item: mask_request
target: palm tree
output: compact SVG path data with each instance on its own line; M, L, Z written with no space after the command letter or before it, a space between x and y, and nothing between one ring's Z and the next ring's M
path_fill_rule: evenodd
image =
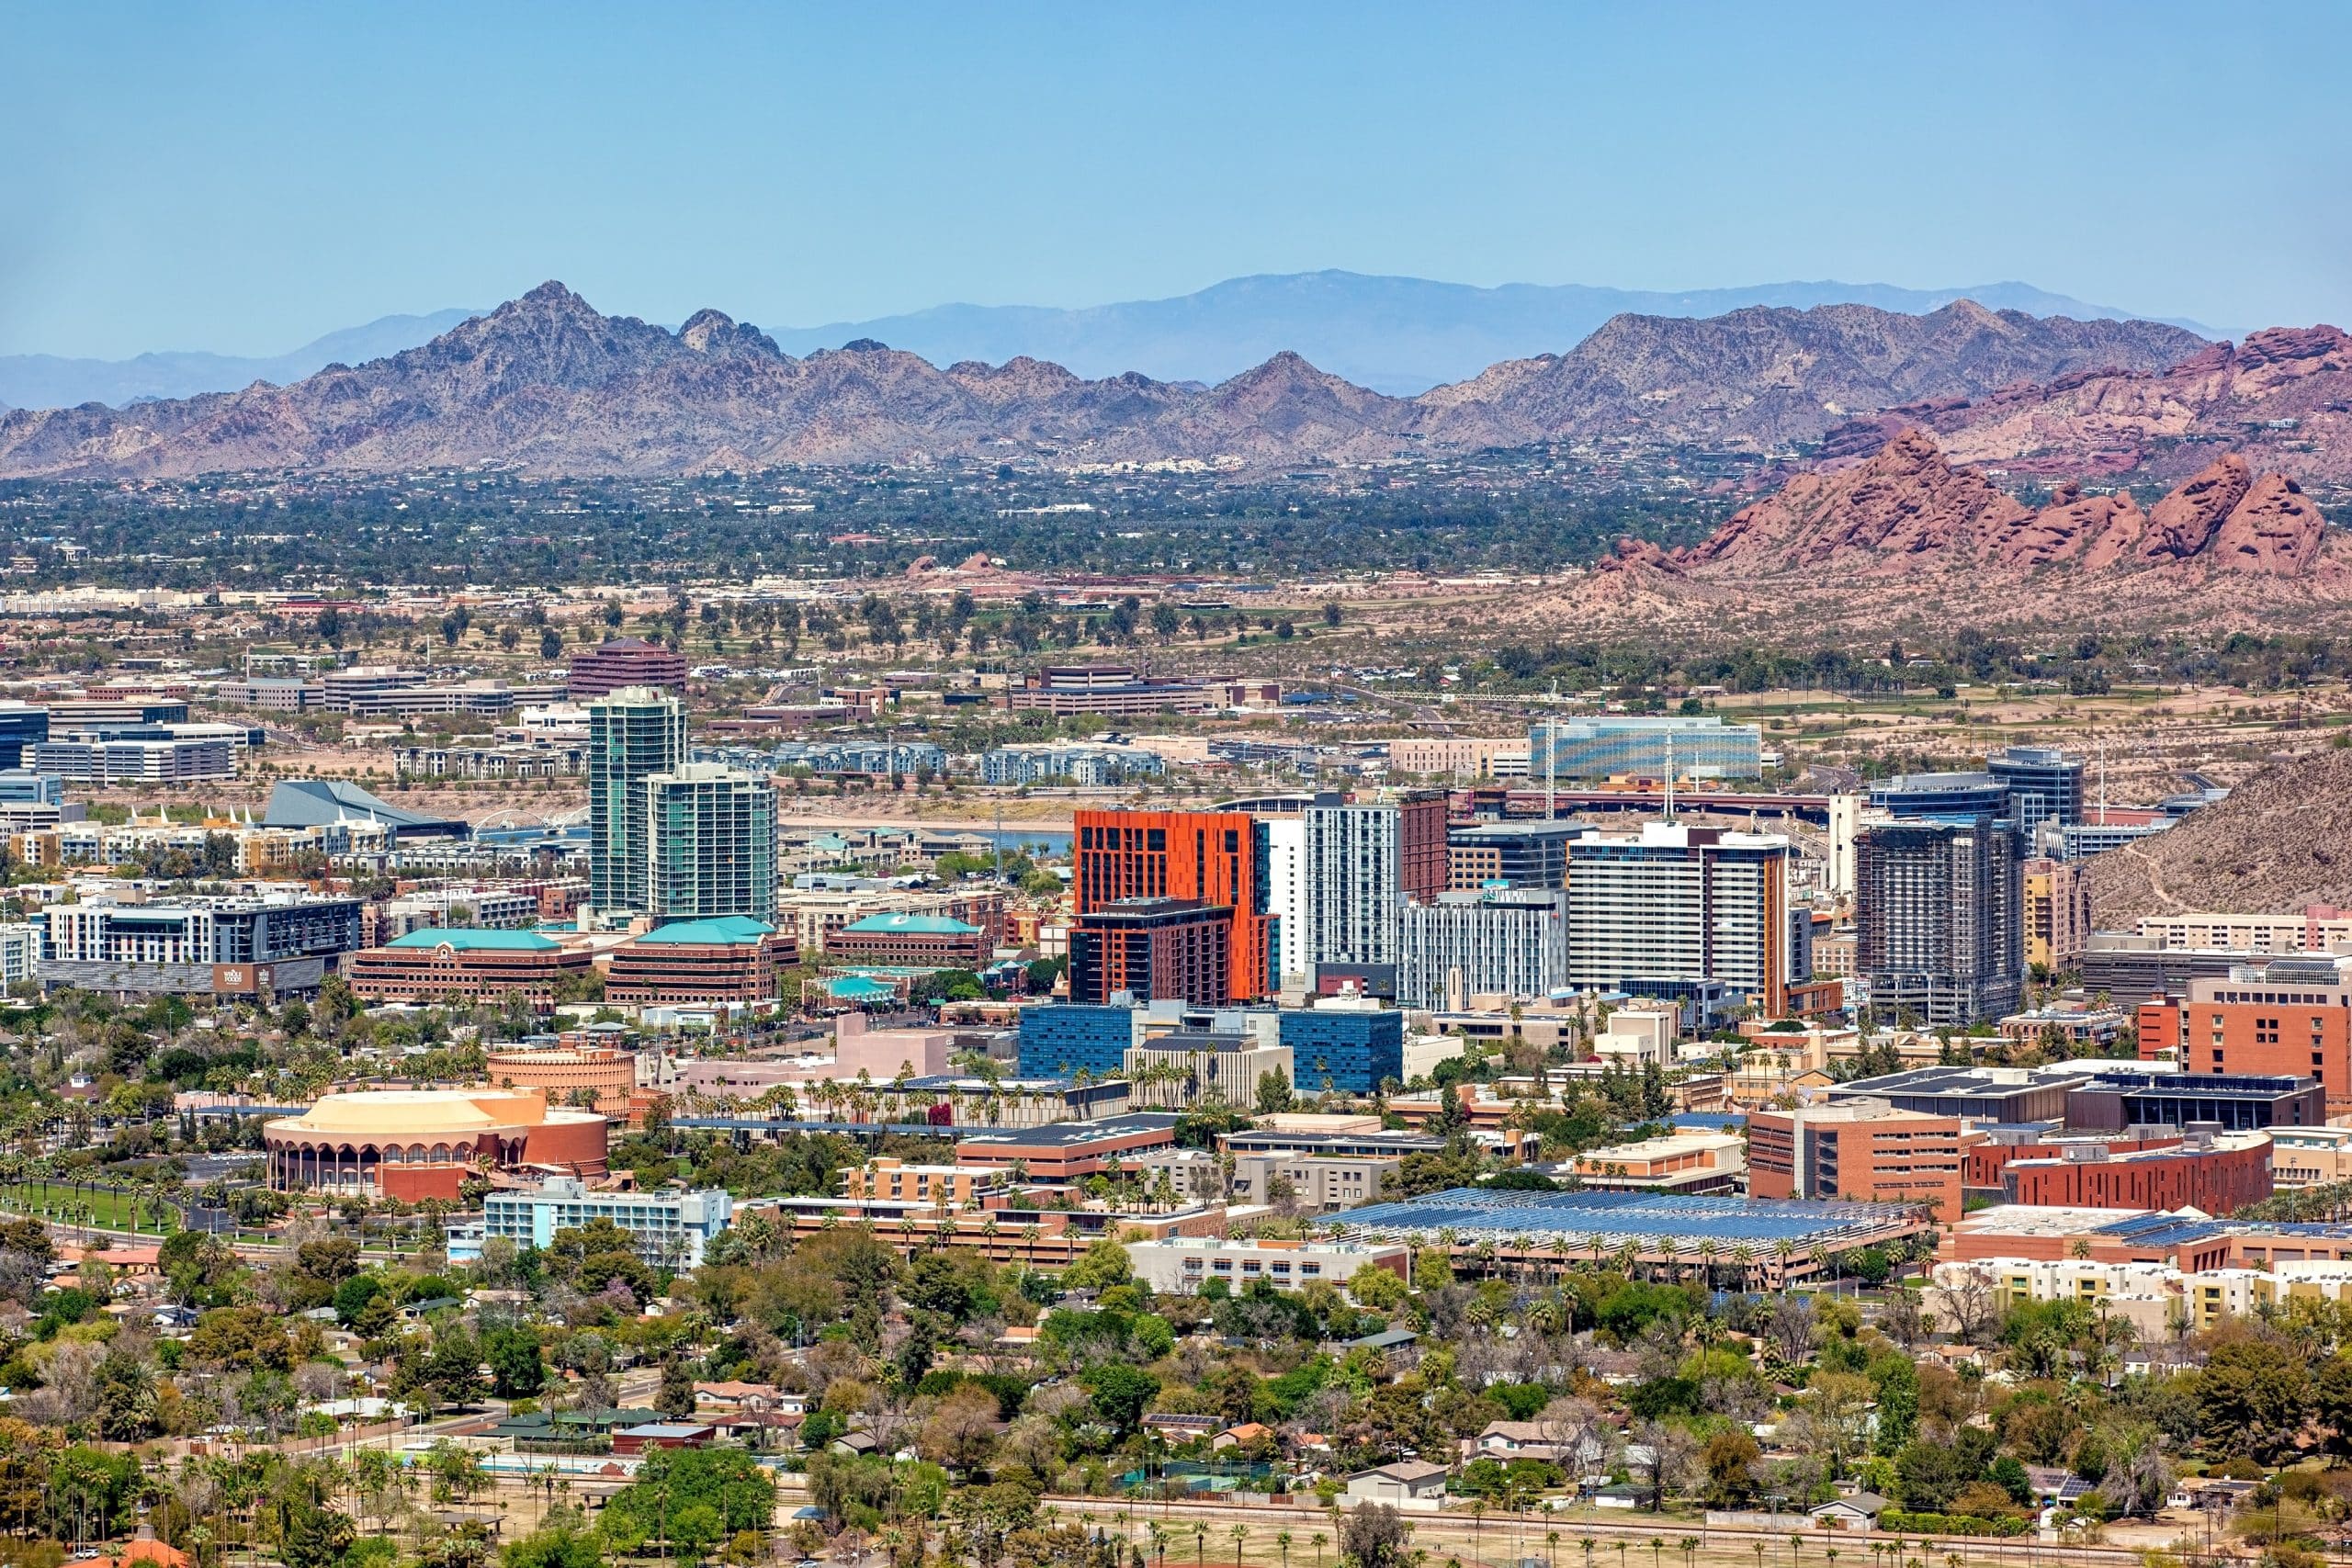
M1204 1541L1208 1528L1206 1522L1195 1520L1193 1527L1196 1541L1196 1568L1200 1568L1204 1559Z
M1698 1538L1687 1536L1679 1539L1678 1545L1685 1559L1685 1568L1692 1568L1696 1552L1702 1543Z
M1647 1543L1653 1553L1653 1568L1658 1568L1660 1555L1665 1544L1663 1538L1653 1536Z
M1250 1531L1246 1524L1236 1523L1228 1529L1235 1546L1235 1568L1241 1568L1242 1549Z
M1312 1534L1310 1539L1317 1554L1317 1568L1322 1568L1323 1554L1327 1538L1323 1532L1317 1531Z
M1552 1568L1556 1568L1556 1551L1561 1540L1561 1533L1556 1528L1546 1532L1547 1555Z
M1288 1552L1294 1539L1292 1532L1285 1530L1277 1533L1275 1539L1281 1556L1282 1568L1288 1568Z

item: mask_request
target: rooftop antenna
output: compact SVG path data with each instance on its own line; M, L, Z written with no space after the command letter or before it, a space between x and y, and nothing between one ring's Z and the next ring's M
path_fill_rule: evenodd
M1666 753L1665 804L1665 820L1668 825L1674 821L1675 814L1674 794L1675 790L1675 769L1672 739L1674 730L1669 726L1665 732Z
M1556 677L1552 687L1551 704L1544 719L1546 759L1546 821L1554 820L1556 817L1555 791L1556 780L1556 728L1557 682Z

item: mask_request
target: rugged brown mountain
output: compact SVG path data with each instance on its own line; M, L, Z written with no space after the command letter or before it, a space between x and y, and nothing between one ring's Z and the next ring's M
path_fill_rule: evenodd
M1430 412L1423 428L1434 437L1476 431L1487 441L1530 442L1566 433L1648 435L1658 440L1767 446L1815 440L1855 413L1903 405L1962 403L2002 388L2128 367L2154 371L2207 347L2195 334L2156 323L2041 319L1962 301L1924 316L1895 315L1862 306L1827 306L1806 310L1755 308L1702 320L1623 315L1611 320L1566 355L1500 363L1471 381L1434 389L1414 400Z
M2352 751L2332 750L2275 762L2233 788L2226 799L2196 811L2179 825L2133 845L2095 857L2086 865L2093 906L2102 928L2126 925L2140 916L2192 911L2256 912L2352 902Z
M1850 455L1867 452L1895 427L1917 423L1934 432L1955 462L2001 467L2011 472L2072 476L2137 473L2169 479L2189 474L2207 463L2213 443L2224 443L2247 454L2252 466L2307 480L2352 481L2352 337L2332 326L2256 332L2238 344L2216 344L2162 370L2077 372L1968 399L1900 408L1829 432L1823 449Z
M2324 519L2291 479L2277 474L2256 476L2237 454L2224 455L2143 513L2127 493L2086 496L2070 485L2041 510L2026 507L1975 469L1956 467L1928 433L1903 430L1861 465L1797 474L1779 493L1739 510L1709 539L1662 561L1667 569L1689 579L1766 582L1781 576L1900 579L1961 571L1984 583L2015 579L2056 566L2105 576L2143 570L2183 575L2286 578L2342 574L2352 547L2325 531ZM1605 570L1642 570L1660 563L1646 555L1621 553Z
M1018 452L1069 462L1227 457L1269 464L1622 434L1760 447L1816 435L1852 412L1925 399L1964 408L2020 378L2046 380L2115 367L2150 372L2202 349L2193 335L2150 322L2044 320L1960 303L1920 318L1855 306L1743 310L1710 322L1623 315L1566 355L1498 365L1475 380L1405 400L1368 392L1286 353L1216 387L1160 383L1136 374L1091 381L1038 360L937 367L869 340L794 359L757 329L707 310L674 333L630 318L605 317L554 282L414 349L356 367L332 366L297 383L112 410L97 406L0 414L0 475L113 477L300 467L368 472L508 461L551 473L653 472Z

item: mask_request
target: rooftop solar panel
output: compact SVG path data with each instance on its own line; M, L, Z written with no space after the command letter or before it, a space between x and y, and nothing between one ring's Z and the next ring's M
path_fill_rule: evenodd
M1559 1236L1579 1243L1597 1234L1616 1241L1710 1240L1771 1245L1784 1239L1799 1247L1902 1223L1909 1212L1898 1205L1708 1197L1619 1191L1551 1193L1458 1190L1350 1211L1345 1217L1353 1234L1455 1231L1458 1235L1481 1237Z

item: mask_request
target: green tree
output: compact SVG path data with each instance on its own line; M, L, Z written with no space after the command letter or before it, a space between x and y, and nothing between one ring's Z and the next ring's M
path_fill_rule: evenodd
M322 1505L311 1496L308 1486L296 1486L287 1506L279 1554L288 1568L328 1568L339 1562L356 1540L356 1527L348 1517Z
M544 1385L545 1369L537 1335L525 1327L503 1327L491 1329L483 1337L484 1359L492 1370L492 1393L504 1400L535 1397Z
M1080 1384L1088 1391L1093 1410L1121 1439L1138 1429L1143 1413L1160 1387L1158 1378L1116 1361L1094 1365L1080 1376Z

